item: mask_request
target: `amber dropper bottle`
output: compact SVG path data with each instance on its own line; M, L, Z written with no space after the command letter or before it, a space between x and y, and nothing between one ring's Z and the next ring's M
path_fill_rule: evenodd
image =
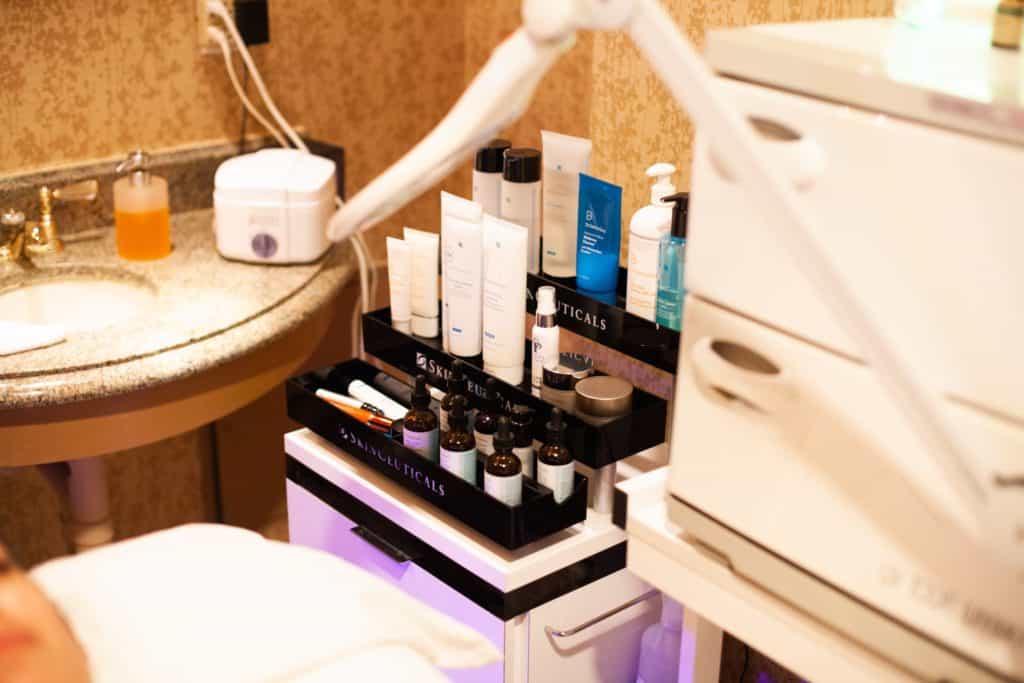
M487 459L485 464L484 487L488 494L510 506L518 506L522 500L522 467L520 459L513 452L513 440L509 417L502 416L497 419L498 427L493 440L495 450Z
M415 379L415 384L412 395L412 407L406 414L403 424L403 444L432 462L437 462L439 453L439 428L437 416L430 409L430 395L427 388L425 375L418 375Z

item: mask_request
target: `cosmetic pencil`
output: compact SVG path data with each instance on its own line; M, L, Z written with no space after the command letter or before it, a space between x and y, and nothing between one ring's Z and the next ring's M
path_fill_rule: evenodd
M378 431L387 433L391 431L393 422L388 418L363 408L350 405L349 402L337 400L332 396L333 392L321 389L316 392L317 396L326 402L337 408L354 419ZM340 397L347 399L350 397Z

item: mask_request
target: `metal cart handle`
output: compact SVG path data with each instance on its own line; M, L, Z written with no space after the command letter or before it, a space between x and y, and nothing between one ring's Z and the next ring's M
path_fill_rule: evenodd
M661 594L661 591L655 589L650 591L577 626L569 629L557 630L550 626L545 626L545 633L551 637L560 638L571 637L615 615L620 613L633 606Z

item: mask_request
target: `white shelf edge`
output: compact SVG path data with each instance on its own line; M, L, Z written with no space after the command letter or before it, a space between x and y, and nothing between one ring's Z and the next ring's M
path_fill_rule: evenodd
M646 487L638 487L638 497L630 496L627 512L628 555L627 568L683 605L808 680L886 683L921 683L918 679L765 590L735 574L728 568L703 554L682 537L682 531L668 520L663 496L664 480L650 475ZM652 500L649 493L655 489L663 494Z

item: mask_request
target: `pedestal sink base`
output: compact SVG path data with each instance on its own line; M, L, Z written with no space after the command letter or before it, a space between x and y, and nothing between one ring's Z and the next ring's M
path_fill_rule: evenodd
M109 543L114 539L114 528L110 513L110 504L106 473L106 466L101 457L93 457L69 462L70 474L68 478L68 498L69 518L65 523L68 537L77 553Z

